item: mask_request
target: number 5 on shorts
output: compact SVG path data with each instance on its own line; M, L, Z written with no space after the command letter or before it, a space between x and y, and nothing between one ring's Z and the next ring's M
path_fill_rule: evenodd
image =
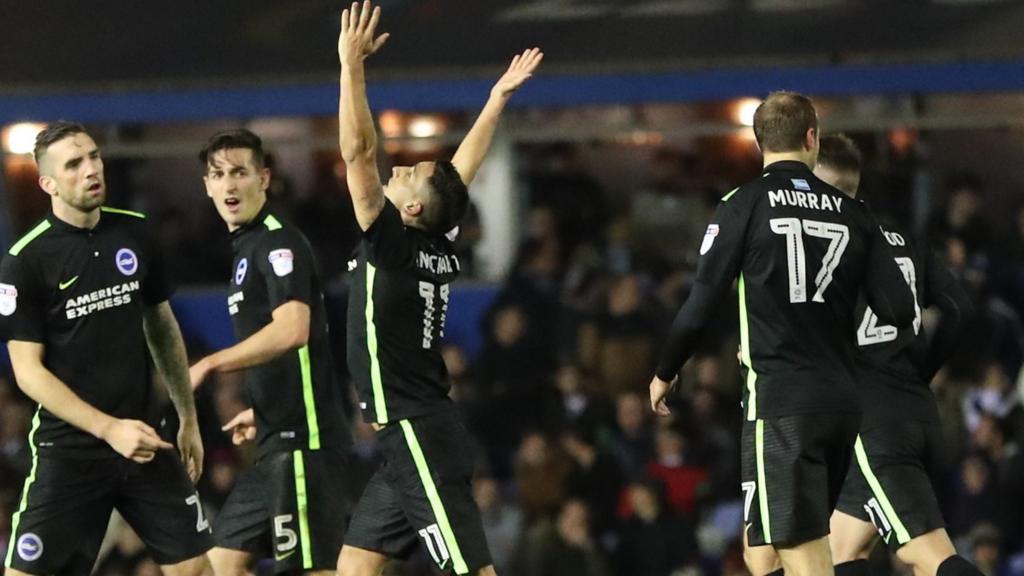
M293 515L289 514L274 516L273 522L274 526L275 547L276 553L285 553L295 548L298 543L297 533L284 525L293 520Z

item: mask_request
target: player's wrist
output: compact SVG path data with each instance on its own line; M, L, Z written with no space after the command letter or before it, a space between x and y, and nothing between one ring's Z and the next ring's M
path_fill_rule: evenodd
M107 415L104 415L97 420L97 424L95 426L90 432L96 437L108 443L113 430L114 430L119 421L118 419Z

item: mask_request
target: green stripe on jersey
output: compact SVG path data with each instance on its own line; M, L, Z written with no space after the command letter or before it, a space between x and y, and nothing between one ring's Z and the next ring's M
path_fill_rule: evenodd
M911 540L909 533L898 517L890 501L882 488L881 484L872 471L860 436L858 434L855 444L855 451L857 462L875 497L896 533L898 543L905 544Z
M366 266L366 303L365 312L367 345L370 362L370 374L372 385L377 423L385 425L388 421L388 417L381 375L381 370L378 355L378 345L374 315L373 292L376 268L367 261Z
M49 220L44 220L35 227L12 246L9 251L9 254L16 257L26 246L51 227Z
M35 482L38 465L38 454L34 439L35 435L39 428L40 424L40 409L38 406L32 421L32 427L28 439L32 455L32 464L29 476L26 478L19 507L17 511L13 516L11 523L10 541L4 564L5 567L11 568L14 550L17 546L19 524L21 515L26 510L28 503L28 498L31 485Z
M401 420L400 423L426 493L434 515L452 559L454 571L458 574L467 574L469 571L450 524L442 501L435 485L424 454L420 446L411 423L407 420Z
M758 418L755 425L755 446L758 483L759 505L764 541L765 544L771 544L770 513L767 490L766 475L764 457L764 420Z
M757 408L757 390L756 385L757 375L752 365L750 351L749 326L746 299L745 280L742 272L739 277L738 284L741 348L741 359L747 370L746 386L748 391L746 420L751 421L756 420Z
M726 202L739 190L739 186L735 188L724 196L721 199L722 202Z
M146 219L146 215L140 212L122 209L107 207L100 207L101 212L112 213L131 216L142 219Z
M308 515L308 499L304 465L304 459L302 450L295 450L293 454L293 461L296 490L297 506L300 534L300 539L303 561L303 569L308 570L313 567L311 538Z
M308 344L298 350L302 383L303 399L306 413L306 417L309 437L309 450L320 450L320 444L319 429L311 371L311 364Z
M279 220L275 216L271 215L267 215L264 220L264 223L268 230L273 231L281 229L283 227Z

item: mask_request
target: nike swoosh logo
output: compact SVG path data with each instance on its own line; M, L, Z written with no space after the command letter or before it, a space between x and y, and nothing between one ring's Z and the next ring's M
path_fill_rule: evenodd
M59 283L59 290L63 291L69 287L73 284L78 280L79 276L76 276L67 281Z
M294 549L282 555L278 555L275 551L275 561L280 562L288 558L294 554L296 550Z
M892 536L892 534L891 532L885 536L884 539L885 543L888 544Z

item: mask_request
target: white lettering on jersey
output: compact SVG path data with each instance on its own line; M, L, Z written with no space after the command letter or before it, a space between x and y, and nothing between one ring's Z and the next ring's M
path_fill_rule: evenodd
M292 272L294 268L294 257L293 252L289 249L279 249L269 252L268 259L272 266L275 274L280 277L286 276Z
M18 293L17 288L13 285L0 283L0 315L5 316L10 316L16 311L17 305L17 299Z
M80 318L102 310L128 305L132 302L132 292L140 290L140 282L137 280L97 290L74 298L69 298L66 302L65 307L67 319Z
M238 313L239 309L239 303L244 301L244 291L239 291L229 296L227 303L228 303L229 313L232 316Z
M426 270L436 275L447 274L459 271L460 267L458 259L455 255L442 255L430 254L420 250L417 262L417 267L421 269Z
M768 195L771 208L782 206L796 207L841 213L843 199L839 197L825 194L818 194L814 192L793 191L793 190L782 189L770 191Z

